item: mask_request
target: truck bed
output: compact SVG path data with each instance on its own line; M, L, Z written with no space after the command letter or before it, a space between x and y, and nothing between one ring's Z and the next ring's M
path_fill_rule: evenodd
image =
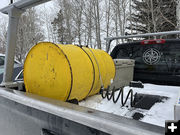
M137 119L136 115L141 115L141 117L139 120L144 122L149 123L160 126L165 127L165 120L173 120L174 118L174 106L180 92L180 87L176 86L155 85L153 84L144 84L144 88L135 88L125 87L124 90L124 100L129 90L132 89L135 96L135 93L142 94L151 95L147 97L144 97L148 99L143 99L141 105L134 107L130 107L130 97L129 97L128 101L124 107L121 106L121 102L120 98L116 104L114 104L112 100L108 101L107 99L102 99L101 95L92 96L81 102L80 101L80 105L109 113L111 113L120 116L126 117L132 119ZM150 102L154 102L151 100L155 100L156 96L158 98L162 98L162 102L157 100L154 105L150 106ZM118 94L118 90L116 93L116 98Z
M51 135L58 135L63 134L67 135L76 134L85 134L89 135L94 134L99 134L99 135L103 134L128 135L138 135L143 133L145 135L152 135L164 134L164 128L139 121L134 120L123 117L84 107L76 105L69 103L58 101L39 96L18 91L4 88L0 88L0 128L1 134L8 135L30 135L34 134Z

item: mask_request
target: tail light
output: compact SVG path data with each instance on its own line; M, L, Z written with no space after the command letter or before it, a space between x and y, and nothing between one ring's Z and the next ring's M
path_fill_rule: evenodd
M158 39L154 40L145 40L141 41L142 46L143 45L154 44L164 44L165 42L165 40L163 39Z

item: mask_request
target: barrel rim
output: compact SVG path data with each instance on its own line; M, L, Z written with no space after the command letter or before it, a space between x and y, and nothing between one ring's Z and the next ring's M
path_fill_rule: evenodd
M29 52L33 50L35 47L36 46L40 44L44 44L49 43L56 46L62 53L65 57L68 63L70 69L71 79L71 84L70 89L68 94L65 98L66 102L68 100L71 94L73 82L73 78L72 69L70 62L67 56L64 52L60 47L60 46L52 42L39 42L37 43L29 49L28 54L27 54L24 62L24 66L25 68L25 64L28 56L29 56ZM26 90L28 92L27 86L25 85ZM26 82L24 79L24 83L26 84ZM25 71L24 73L23 71L23 77L24 75Z
M58 44L60 45L54 43L52 44L54 44L59 48L66 58L68 62L70 70L71 76L71 84L68 96L67 95L66 101L68 101L71 94L73 83L73 78L72 67L69 60L67 56L64 52L60 47L60 46L61 45L63 44Z

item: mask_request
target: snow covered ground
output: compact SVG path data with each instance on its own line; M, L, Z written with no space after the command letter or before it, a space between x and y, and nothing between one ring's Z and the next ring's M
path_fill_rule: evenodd
M174 104L176 103L178 95L180 91L180 87L174 86L155 85L151 84L144 84L144 88L132 88L134 93L140 93L147 94L164 96L168 97L168 99L163 101L164 102L156 103L148 110L130 107L130 100L128 100L127 104L125 107L121 107L121 102L119 101L115 104L114 105L113 101L109 101L106 99L102 99L101 95L98 95L92 96L83 101L80 102L79 105L91 108L109 113L126 117L131 118L134 113L139 112L145 116L141 119L139 120L141 121L157 125L164 127L165 125L165 120L173 120L174 118ZM125 94L124 98L126 96L127 92L130 88L131 87L125 87L124 92Z

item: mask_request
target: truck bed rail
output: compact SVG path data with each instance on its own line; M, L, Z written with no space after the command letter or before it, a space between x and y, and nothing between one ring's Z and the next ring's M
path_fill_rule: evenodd
M55 135L62 134L92 134L97 133L101 134L128 135L137 135L141 134L146 135L155 135L164 134L165 130L164 128L139 121L134 120L118 116L111 114L80 106L69 103L64 102L50 99L27 93L21 92L16 90L12 90L4 88L0 88L0 130L4 132L3 135L12 135L10 134L19 135L24 134L28 135L37 134L41 132L51 132Z

